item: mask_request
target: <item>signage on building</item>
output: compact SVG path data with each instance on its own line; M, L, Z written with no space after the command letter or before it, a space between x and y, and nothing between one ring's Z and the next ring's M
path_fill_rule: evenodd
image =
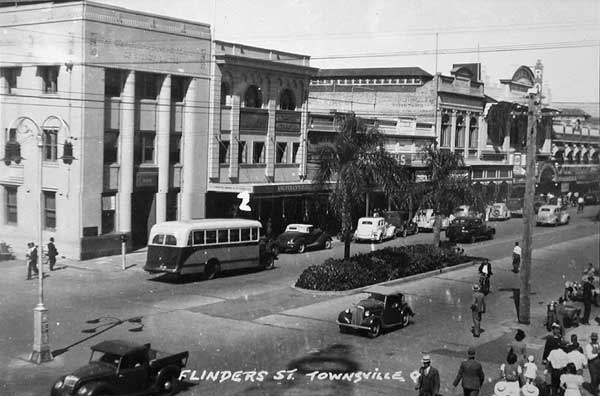
M240 119L239 123L240 127L240 130L254 130L267 131L268 121L268 113L264 112L257 112L241 109L240 114Z
M534 87L537 91L537 92L541 94L542 93L543 71L543 66L541 62L541 60L538 60L534 68Z
M285 112L277 111L275 117L275 130L278 132L300 132L301 128L301 113L297 112Z
M136 187L140 188L157 187L158 183L158 170L152 171L139 171L136 175Z

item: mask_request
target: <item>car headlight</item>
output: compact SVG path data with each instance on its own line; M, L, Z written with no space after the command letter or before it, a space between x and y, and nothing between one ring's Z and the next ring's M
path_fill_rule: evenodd
M63 385L63 381L62 379L60 380L59 381L55 383L54 388L56 389L60 389Z
M346 308L345 313L350 314L351 312L351 310L349 309L347 309Z
M365 317L369 317L371 315L370 311L366 310L368 311L365 311L364 316Z
M87 390L86 386L82 386L82 387L78 389L77 394L80 395L86 395L88 392L88 388Z

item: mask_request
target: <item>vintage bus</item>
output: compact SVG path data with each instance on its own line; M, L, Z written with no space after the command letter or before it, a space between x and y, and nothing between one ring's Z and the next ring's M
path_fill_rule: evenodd
M260 237L261 223L255 220L241 219L203 219L186 221L170 221L156 224L152 227L149 237L146 263L143 269L150 273L170 273L179 275L196 274L204 274L207 279L212 279L221 271L254 267L258 268L269 269L273 268L276 256L265 240Z

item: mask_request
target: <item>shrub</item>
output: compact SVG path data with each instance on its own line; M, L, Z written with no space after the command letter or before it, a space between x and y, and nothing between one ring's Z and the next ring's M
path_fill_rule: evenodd
M346 260L330 258L321 264L311 266L304 270L296 282L296 287L312 290L329 291L340 291L353 289L391 280L452 266L469 261L469 257L465 256L463 252L458 250L441 248L430 245L419 244L415 245L386 248L368 253L360 253Z

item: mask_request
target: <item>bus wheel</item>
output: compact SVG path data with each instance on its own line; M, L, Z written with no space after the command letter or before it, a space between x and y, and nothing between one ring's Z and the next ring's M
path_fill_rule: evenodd
M215 278L219 272L220 271L220 267L218 262L214 260L211 260L206 264L205 269L205 275L206 279L210 280Z
M267 258L264 264L263 269L268 270L270 270L274 268L275 264L275 258L273 255L269 255L269 256L268 260Z

